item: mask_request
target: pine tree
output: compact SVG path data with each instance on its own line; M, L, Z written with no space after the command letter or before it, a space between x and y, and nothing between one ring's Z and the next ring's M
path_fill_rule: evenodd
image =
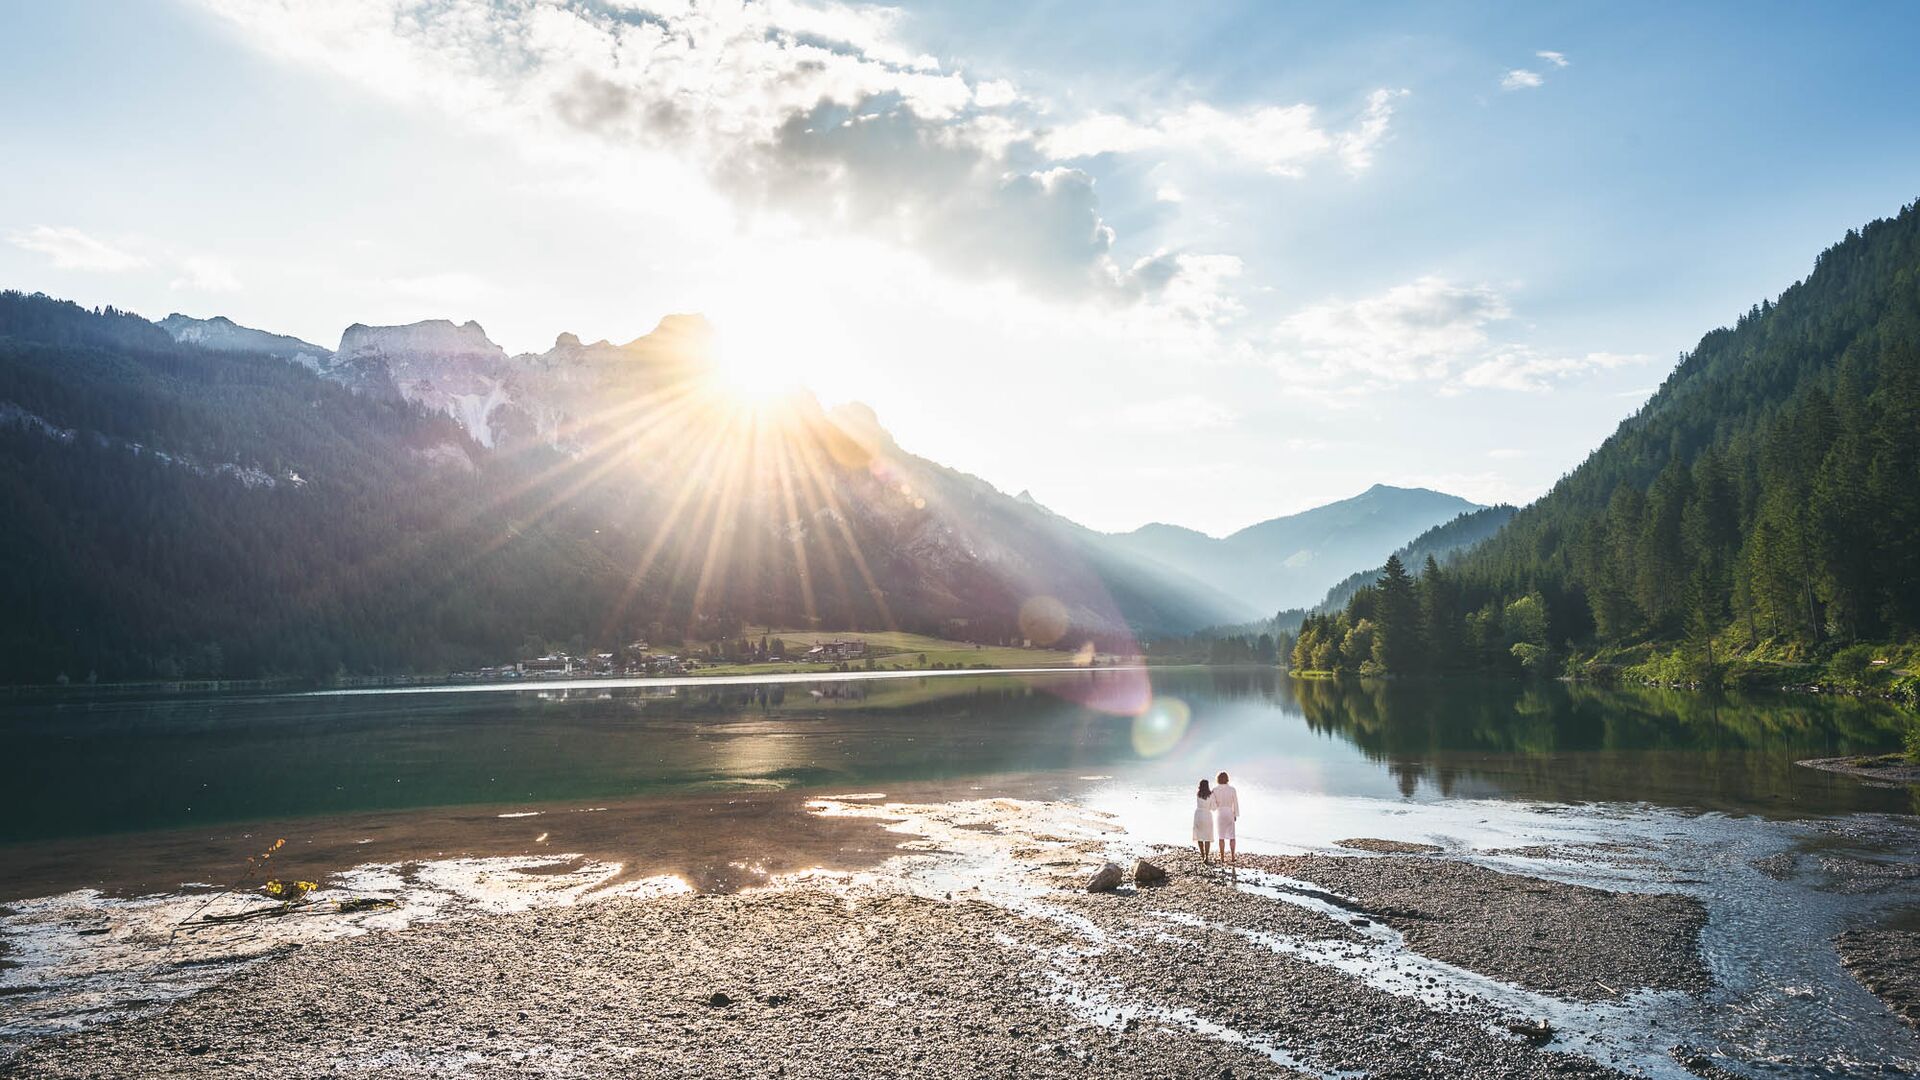
M1384 672L1406 674L1415 671L1420 661L1420 612L1413 582L1397 556L1389 556L1378 583L1378 602L1373 623L1372 659Z

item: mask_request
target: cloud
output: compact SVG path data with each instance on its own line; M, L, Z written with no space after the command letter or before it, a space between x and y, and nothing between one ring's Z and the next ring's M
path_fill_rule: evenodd
M1373 149L1385 139L1396 100L1409 94L1407 90L1376 89L1369 96L1367 105L1356 126L1336 137L1336 144L1341 160L1351 172L1359 173L1371 167Z
M1570 62L1563 53L1555 51L1537 51L1536 57L1546 61L1556 68L1564 68L1569 66Z
M1014 104L1019 98L1018 88L1008 80L993 80L977 83L973 89L973 98L974 104L984 109L994 109Z
M136 269L147 265L147 260L94 237L76 228L39 225L28 230L12 234L8 240L16 247L45 256L59 269L64 269L112 273Z
M233 292L241 289L241 283L230 265L222 260L204 256L190 256L181 261L182 274L169 282L170 289L206 292Z
M1582 374L1646 362L1645 356L1595 352L1574 356L1548 355L1527 344L1495 340L1493 329L1512 318L1511 303L1491 286L1455 282L1439 276L1426 276L1373 296L1350 301L1330 301L1308 306L1283 321L1272 336L1272 358L1282 371L1309 388L1336 393L1350 393L1399 384L1437 383L1445 393L1473 389L1539 392Z
M1128 271L1127 278L1136 287L1156 297L1160 307L1196 322L1205 323L1224 322L1243 313L1243 307L1231 295L1228 285L1242 274L1244 267L1240 258L1230 255L1162 252L1137 261Z
M1447 376L1462 359L1476 354L1488 346L1487 325L1511 317L1505 298L1486 286L1459 284L1437 276L1427 276L1361 300L1328 302L1310 306L1285 319L1276 334L1288 366L1299 373L1316 376L1315 381L1343 380L1373 385Z
M1185 202L1185 195L1176 185L1169 183L1163 183L1156 188L1154 195L1156 201L1175 204Z
M1365 107L1352 128L1335 133L1321 125L1313 105L1262 106L1236 111L1223 110L1200 102L1140 120L1112 113L1098 113L1041 134L1037 144L1042 153L1061 160L1079 160L1099 155L1182 151L1235 162L1281 177L1302 177L1308 164L1333 152L1352 171L1362 171L1371 165L1371 151L1385 137L1395 101L1408 91L1380 89L1370 93Z
M462 271L443 272L385 278L378 283L382 291L444 309L450 314L469 310L478 302L499 293L492 283L477 275Z
M530 153L628 152L699 172L739 210L755 218L805 221L812 227L900 244L948 270L988 280L1011 280L1062 297L1153 302L1161 290L1131 276L1100 206L1095 178L1038 131L1032 120L1052 107L1006 79L974 80L901 43L897 9L791 0L626 0L619 4L532 0L497 6L466 0L344 0L319 6L293 0L201 0L268 52L321 66L394 98L435 105L516 138ZM1124 131L1098 116L1079 127L1083 150L1099 131L1141 146L1156 140L1244 155L1278 170L1337 149L1350 168L1364 162L1385 127L1385 103L1367 110L1344 143L1314 124L1312 106L1269 107L1231 114L1200 103L1180 114L1181 125Z
M1122 408L1112 417L1120 426L1137 431L1158 434L1172 434L1229 428L1239 420L1238 415L1229 408L1201 394L1188 394L1164 399L1133 403ZM1090 416L1086 421L1093 426L1103 425L1106 421Z
M1543 355L1521 345L1496 351L1460 373L1459 384L1468 387L1537 392L1548 390L1553 383L1596 371L1644 363L1647 356L1596 352L1575 356Z
M1523 69L1514 69L1507 72L1501 81L1500 86L1503 91L1510 91L1537 88L1544 84L1544 77L1537 72Z

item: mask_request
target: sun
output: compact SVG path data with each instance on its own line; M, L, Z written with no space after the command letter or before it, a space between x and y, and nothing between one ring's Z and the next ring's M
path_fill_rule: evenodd
M713 359L716 382L743 402L777 398L803 388L829 401L854 400L868 389L865 377L872 374L852 343L844 312L836 298L804 280L784 278L737 282L737 291L724 298L710 298L705 308L714 331Z
M805 386L806 364L792 343L780 343L758 329L766 324L756 320L716 326L712 357L712 372L717 385L729 396L746 403L763 403L786 396Z

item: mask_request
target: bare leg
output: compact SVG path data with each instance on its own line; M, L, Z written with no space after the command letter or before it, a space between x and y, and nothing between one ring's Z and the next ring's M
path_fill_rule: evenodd
M1237 836L1225 842L1230 846L1231 853L1228 859L1230 863L1237 866Z
M1210 862L1211 841L1201 841L1201 850L1203 859L1203 863Z

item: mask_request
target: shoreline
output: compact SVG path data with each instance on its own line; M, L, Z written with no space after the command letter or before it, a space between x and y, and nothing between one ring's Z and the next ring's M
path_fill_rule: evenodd
M1831 921L1751 946L1788 955L1815 996L1780 1004L1753 997L1750 953L1724 968L1727 926L1715 928L1699 871L1733 844L1753 881L1855 891L1898 887L1915 869L1877 859L1861 845L1905 844L1909 828L1865 817L1765 828L1770 839L1705 818L1541 804L1476 842L1469 824L1491 809L1380 809L1372 831L1334 832L1285 854L1247 854L1234 875L1128 830L1122 810L1069 801L1059 777L1008 776L985 782L838 792L740 792L737 829L691 830L687 853L725 837L737 846L704 855L733 879L699 883L628 841L618 857L579 841L666 826L674 798L650 800L620 820L620 806L462 814L452 828L568 841L524 854L419 850L426 833L361 847L343 823L336 853L371 859L325 876L319 899L393 898L394 909L263 919L172 938L171 929L205 894L70 895L1 905L12 971L0 970L0 1076L260 1073L294 1061L311 1070L582 1076L658 1071L757 1072L777 1057L797 1075L978 1075L985 1063L1018 1061L1029 1075L1335 1075L1346 1070L1415 1075L1436 1057L1461 1062L1462 1075L1713 1075L1676 1062L1751 1064L1761 1044L1726 1043L1721 1005L1760 1005L1776 1024L1793 1023L1800 1000L1876 1010L1877 987L1842 970ZM1920 1043L1890 1014L1873 1029L1836 1029L1801 1047L1810 1065L1865 1045L1920 1068ZM1172 872L1170 885L1088 895L1087 876L1107 859L1127 866L1144 855ZM915 1034L898 1026L899 1011L925 1006L931 1019ZM1782 828L1814 846L1776 847ZM781 1058L790 1042L814 1057Z
M1879 755L1852 755L1828 758L1803 759L1794 763L1801 767L1853 777L1870 786L1893 789L1920 786L1920 764L1905 759L1904 754L1890 753Z
M85 684L0 684L0 699L14 704L73 703L149 698L164 699L212 695L266 694L292 696L343 696L446 692L572 689L600 689L857 681L872 679L946 676L1041 675L1058 673L1198 669L1271 668L1264 664L1211 664L1190 661L1160 662L1136 656L1123 663L1089 664L1068 663L1007 667L992 665L939 668L884 668L872 670L793 670L786 663L764 673L731 671L724 674L659 676L533 676L505 682L458 681L444 675L384 677L393 681L366 682L379 677L355 677L355 685L329 686L314 678L290 676L269 676L241 679L184 679ZM1285 668L1270 667L1284 675Z
M1441 1054L1472 1075L1612 1076L1653 1051L1604 1045L1572 1030L1551 1045L1524 1028L1550 1014L1553 1027L1615 1023L1642 1003L1705 988L1697 941L1706 916L1697 901L1670 894L1614 893L1424 856L1248 856L1234 875L1174 848L1138 848L1172 872L1169 884L1093 895L1082 888L1085 868L1131 844L1097 816L1066 807L997 799L935 807L819 799L821 815L877 822L904 837L894 872L809 873L729 896L664 892L438 921L297 946L246 965L166 1007L27 1046L0 1067L0 1076L77 1076L153 1071L197 1077L253 1074L298 1061L303 1071L474 1072L479 1075L729 1074L767 1072L776 1059L787 1076L879 1075L969 1076L1016 1061L1022 1075L1072 1077L1123 1071L1151 1075L1329 1076L1352 1069L1404 1073ZM1602 935L1548 934L1525 956L1504 946L1510 935L1568 909L1605 923ZM1613 980L1566 993L1577 979Z

